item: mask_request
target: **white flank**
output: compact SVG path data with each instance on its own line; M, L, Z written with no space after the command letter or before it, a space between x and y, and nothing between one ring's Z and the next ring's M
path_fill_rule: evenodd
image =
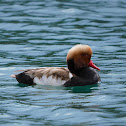
M63 85L66 81L67 80L61 80L60 78L56 79L57 78L52 78L52 76L49 76L48 79L46 75L43 75L42 78L39 79L38 77L35 77L33 81L34 81L34 83L41 85L48 85L59 86Z
M72 73L69 72L69 78L72 78L73 77Z

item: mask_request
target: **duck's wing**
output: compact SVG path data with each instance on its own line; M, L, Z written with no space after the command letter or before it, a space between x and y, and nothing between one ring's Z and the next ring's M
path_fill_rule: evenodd
M12 75L12 77L16 78L19 83L22 83L30 85L38 84L45 85L62 85L72 77L72 75L67 68L57 67L48 67L44 68L30 69L28 69L23 71L23 72L16 75Z

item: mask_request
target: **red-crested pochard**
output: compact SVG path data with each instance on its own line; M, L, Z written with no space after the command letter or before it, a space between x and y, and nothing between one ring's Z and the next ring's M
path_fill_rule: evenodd
M87 45L83 45L79 44L74 46L69 50L69 51L67 55L67 62L68 68L58 67L47 67L43 68L29 69L22 71L22 73L16 74L11 75L11 77L16 78L16 80L20 83L22 83L30 85L40 84L41 85L52 85L59 86L61 85L66 87L71 86L83 86L87 85L94 84L98 83L100 81L100 77L99 74L93 69L101 70L96 66L95 66L91 59L92 53L92 49Z

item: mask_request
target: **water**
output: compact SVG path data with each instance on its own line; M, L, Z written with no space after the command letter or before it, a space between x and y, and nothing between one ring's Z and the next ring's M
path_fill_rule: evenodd
M126 125L126 50L126 0L92 0L94 1L86 0L73 0L69 1L63 0L17 0L19 1L11 0L0 0L0 126L11 126L9 125L17 126L87 126L91 125L120 126ZM18 84L16 80L10 77L16 70L39 67L54 66L66 67L66 56L69 49L74 45L79 43L84 44L89 44L92 48L94 52L92 58L93 62L102 70L99 73L101 77L101 83L94 85L82 87L71 87L71 88L47 86L27 86Z

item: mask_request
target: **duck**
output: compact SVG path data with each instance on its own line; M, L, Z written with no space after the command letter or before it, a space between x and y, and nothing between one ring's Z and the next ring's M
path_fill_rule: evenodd
M11 77L16 79L19 83L21 83L29 85L45 85L62 86L66 87L79 86L84 86L98 83L101 80L99 75L96 70L100 71L100 68L99 68L95 65L91 59L92 53L93 53L91 47L88 45L80 44L76 44L78 45L74 45L68 52L67 57L66 55L67 68L63 67L47 67L35 68L31 69L21 70L21 72L17 74L12 74Z

